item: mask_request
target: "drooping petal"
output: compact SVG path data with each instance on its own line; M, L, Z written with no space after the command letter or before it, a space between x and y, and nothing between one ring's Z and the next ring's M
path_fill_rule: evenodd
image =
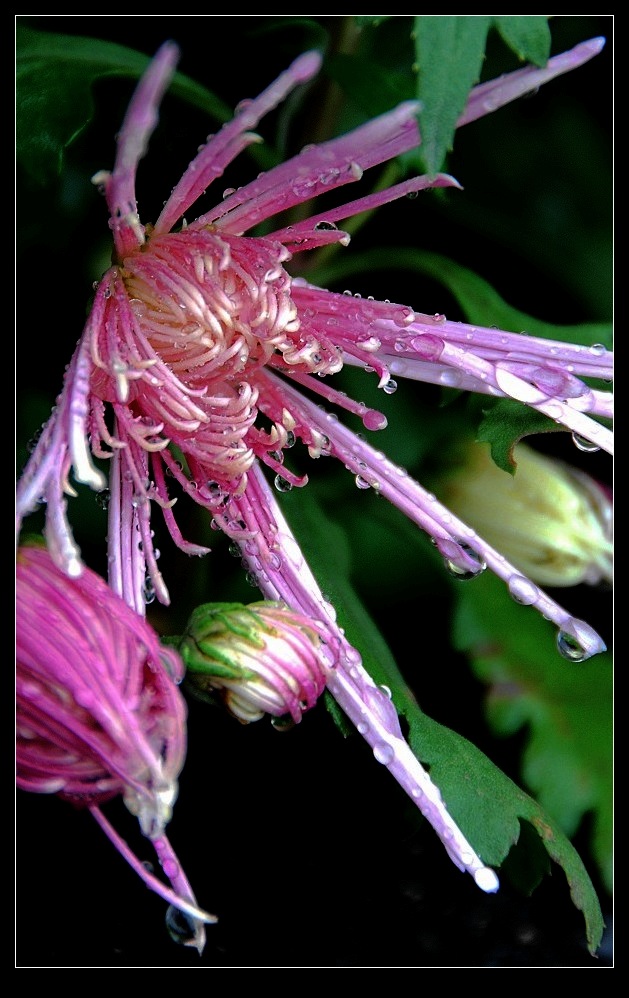
M245 495L232 502L248 532L255 532L255 554L234 534L244 557L266 599L281 599L316 621L327 630L327 660L329 665L327 688L370 746L377 761L385 766L434 828L452 860L459 869L470 873L479 887L489 893L497 891L500 883L494 871L487 867L451 817L438 789L411 750L402 733L395 707L384 690L377 686L363 667L360 653L351 646L336 623L336 613L323 595L305 560L297 542L260 470L256 468L252 473Z

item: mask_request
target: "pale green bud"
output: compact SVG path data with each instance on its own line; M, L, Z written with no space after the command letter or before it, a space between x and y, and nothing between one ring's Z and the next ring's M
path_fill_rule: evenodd
M589 476L559 460L541 454L521 442L513 451L517 465L514 476L495 465L485 445L470 444L465 462L442 482L438 495L450 509L531 580L544 586L561 587L612 582L613 561L611 493Z

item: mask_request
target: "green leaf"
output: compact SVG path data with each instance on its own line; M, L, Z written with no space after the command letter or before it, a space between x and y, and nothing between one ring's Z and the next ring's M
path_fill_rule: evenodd
M16 152L18 160L35 180L42 185L49 182L62 171L65 151L86 128L95 113L91 87L96 80L110 76L138 79L150 61L149 57L126 47L92 38L39 32L18 24L16 36ZM205 111L214 119L223 122L231 118L232 110L209 91L182 74L176 73L170 91L183 99Z
M525 728L527 740L522 759L522 778L565 835L574 835L586 813L593 816L592 849L603 881L611 892L612 878L613 671L611 654L600 654L581 664L569 663L558 654L553 637L553 625L514 602L496 577L487 573L460 591L453 624L455 645L469 656L473 669L487 688L486 715L494 730L501 736L510 736Z
M491 24L491 15L421 15L416 17L414 30L417 72L416 96L422 104L419 120L422 143L420 152L429 174L435 174L441 169L447 154L451 149L458 119L463 111L471 88L479 81L483 60L487 33Z
M551 36L547 15L494 15L492 19L495 27L508 47L514 51L520 60L534 63L537 67L544 67L549 59L551 44Z
M513 452L516 445L524 436L557 431L558 427L552 419L512 399L492 399L483 410L484 415L479 424L476 435L477 442L486 442L490 444L491 456L498 467L512 474L515 472L517 464Z
M286 503L284 511L323 590L337 608L339 621L348 639L361 653L365 667L376 683L388 686L398 712L409 724L409 742L418 759L430 769L431 777L440 789L449 810L473 846L486 863L497 867L510 857L504 871L514 870L515 880L530 891L537 885L546 868L539 852L528 853L527 861L514 859L512 851L520 839L522 821L529 822L546 852L565 871L573 902L584 914L588 947L594 954L601 940L604 926L599 902L590 878L580 858L558 823L546 814L542 807L519 788L478 749L464 738L423 713L391 654L385 641L356 593L351 580L352 569L351 554L346 534L326 517L309 489L301 490L299 504ZM493 605L489 599L486 610L491 614Z

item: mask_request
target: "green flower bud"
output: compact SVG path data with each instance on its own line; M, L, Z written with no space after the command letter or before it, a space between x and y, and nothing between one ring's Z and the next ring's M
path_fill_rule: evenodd
M290 610L284 603L272 601L261 601L246 606L239 603L211 603L200 606L191 615L184 634L174 642L186 666L186 683L194 692L211 699L214 692L219 694L232 714L244 724L258 720L268 713L277 717L288 714L298 723L304 711L313 707L325 687L327 675L319 624Z
M612 582L613 561L611 493L589 476L559 460L542 455L524 444L518 444L513 451L517 466L514 476L500 469L493 461L486 446L471 445L466 453L464 465L455 469L435 490L452 511L473 528L493 547L501 553L526 576L540 585L559 587Z

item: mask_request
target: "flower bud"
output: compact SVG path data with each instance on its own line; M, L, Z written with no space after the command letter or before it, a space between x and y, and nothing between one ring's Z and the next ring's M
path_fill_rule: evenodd
M217 690L231 713L244 724L258 720L266 713L278 717L289 714L295 723L299 722L304 711L313 707L326 685L326 668L322 652L322 633L317 622L290 610L285 604L275 601L260 601L249 605L213 603L199 606L191 616L184 634L175 642L187 668L186 682L197 694L210 696Z
M612 502L610 492L588 475L557 459L542 455L521 442L513 449L517 466L514 476L500 469L493 461L486 447L475 445L469 446L463 466L458 467L434 489L453 512L471 526L490 544L533 581L546 586L561 587L612 582L613 560L612 527Z
M55 794L89 810L121 854L151 889L192 919L191 942L201 951L204 940L203 924L217 919L198 908L189 885L164 832L172 813L186 750L186 704L178 685L184 673L181 660L175 649L163 647L155 631L95 573L86 567L77 578L70 578L56 566L46 548L38 544L24 544L18 549L16 572L16 785L23 791ZM101 812L101 805L118 795L137 818L142 832L152 842L172 889L146 870Z

